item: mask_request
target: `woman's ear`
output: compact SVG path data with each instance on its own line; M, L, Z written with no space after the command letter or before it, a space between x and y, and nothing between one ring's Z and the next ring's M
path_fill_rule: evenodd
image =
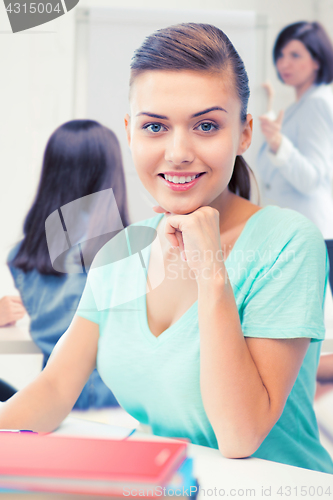
M127 138L128 144L130 148L131 142L130 125L130 116L127 114L126 114L124 119L125 127Z
M246 122L242 125L243 129L241 134L239 146L238 150L237 155L241 155L247 150L250 145L252 140L253 124L253 118L251 114L247 114Z

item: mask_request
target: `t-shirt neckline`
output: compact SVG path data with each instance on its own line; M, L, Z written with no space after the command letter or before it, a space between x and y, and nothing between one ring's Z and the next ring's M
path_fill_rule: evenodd
M177 331L183 328L188 322L192 320L194 312L197 310L198 304L198 300L195 301L175 323L171 325L159 335L155 336L151 331L148 323L146 293L145 293L140 296L139 300L141 303L138 309L138 317L142 332L145 338L151 345L156 346L161 344ZM255 212L246 222L241 232L224 262L228 271L229 257L234 254L234 252L251 229L255 220L257 219L257 215L273 207L269 205ZM164 214L160 214L154 221L154 224L150 226L156 230ZM147 271L148 273L151 250L151 246L147 258ZM146 290L146 281L144 284ZM142 291L141 284L140 282L140 288Z

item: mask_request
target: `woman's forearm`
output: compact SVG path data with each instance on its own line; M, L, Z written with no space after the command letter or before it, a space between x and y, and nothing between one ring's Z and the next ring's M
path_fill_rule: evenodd
M217 438L221 452L226 456L234 458L248 456L256 450L269 431L274 422L270 405L269 395L261 379L257 368L252 358L243 336L237 308L230 283L224 279L215 278L210 280L202 280L198 282L198 292L200 343L201 358L200 363L200 373L201 389L204 406Z
M72 409L73 402L64 400L59 391L56 384L49 379L46 373L42 372L36 379L23 389L19 391L6 402L0 405L0 429L26 429L38 432L50 432L57 428L62 421Z

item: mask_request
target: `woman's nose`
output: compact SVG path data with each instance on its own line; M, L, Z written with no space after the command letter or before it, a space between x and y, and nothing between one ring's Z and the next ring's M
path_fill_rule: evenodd
M190 163L194 160L194 153L190 139L185 132L175 132L170 136L166 145L165 154L165 160L170 163L177 165L181 164L185 162Z

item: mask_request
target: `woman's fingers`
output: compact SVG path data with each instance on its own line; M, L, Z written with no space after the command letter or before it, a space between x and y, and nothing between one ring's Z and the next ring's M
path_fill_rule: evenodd
M179 247L180 252L184 252L184 245L181 231L180 231L176 229L171 226L169 226L169 228L166 232L166 236L172 247ZM153 209L156 213L163 213L167 216L172 216L172 214L164 209L163 207L159 206L154 206Z
M264 131L274 133L280 131L283 120L284 115L284 111L282 109L276 119L277 120L270 120L268 117L264 116L260 116L259 119L261 125L261 129Z
M10 306L9 311L13 314L17 315L21 315L23 316L26 312L25 307L24 309L23 305L16 303L12 303Z
M15 295L13 296L6 296L7 299L11 302L15 302L22 305L22 301L20 297L21 296Z
M179 247L181 246L181 242L179 236L179 231L171 231L173 230L166 232L166 237L170 243L173 248ZM170 212L166 211L163 207L159 206L154 206L153 209L156 213L164 213L166 216L171 215Z
M272 128L273 122L269 119L266 117L259 117L261 129L264 132L268 131Z
M165 233L166 237L170 243L172 247L179 247L179 250L182 251L184 250L184 245L183 240L182 233L179 226L180 219L178 215L173 215L168 212L166 214Z
M176 234L176 231L169 231L165 233L167 239L172 247L175 248L179 247L180 243Z
M186 257L184 245L182 234L180 231L176 231L175 235L176 235L178 241L178 245L180 253L182 260L186 261Z
M276 135L280 133L280 127L274 123L272 124L262 124L261 128L262 132L268 141L274 138Z
M262 129L267 130L267 131L272 130L272 131L276 130L277 126L276 126L275 122L273 122L269 120L270 121L262 121L261 124Z
M14 317L17 319L15 320L23 318L26 313L26 310L23 308L19 308L21 309L14 310Z
M16 296L4 296L0 301L0 326L6 325L6 324L14 322L23 317L26 313L21 301L20 297Z

